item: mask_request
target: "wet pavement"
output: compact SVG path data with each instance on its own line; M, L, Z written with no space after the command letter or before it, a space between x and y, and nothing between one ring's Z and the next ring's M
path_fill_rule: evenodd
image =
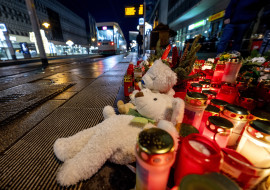
M50 61L48 67L43 70L40 62L34 63L4 67L0 67L0 110L1 108L0 120L0 189L60 189L61 187L56 183L55 176L62 163L54 157L52 145L57 138L70 136L84 129L94 126L103 120L102 111L103 107L110 104L116 108L116 101L119 99L125 99L123 91L123 78L130 61L136 62L136 54L130 54L125 58L123 54L104 58L100 57L93 58L89 57L55 60ZM110 163L106 163L97 174L90 179L79 183L66 189L129 189L134 188L135 182L135 174L126 167Z

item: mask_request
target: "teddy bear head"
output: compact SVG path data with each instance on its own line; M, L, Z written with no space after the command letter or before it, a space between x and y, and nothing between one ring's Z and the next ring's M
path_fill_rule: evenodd
M177 82L177 76L175 72L171 70L171 69L168 65L164 64L161 60L156 60L152 66L150 68L145 74L142 78L142 86L156 92L165 93L169 92L172 88Z
M179 98L174 98L168 95L159 93L155 93L151 91L148 89L144 89L135 94L135 103L137 111L142 115L151 119L153 119L158 122L158 121L163 120L171 121L173 124L180 123L182 122L184 111L185 104L183 100Z

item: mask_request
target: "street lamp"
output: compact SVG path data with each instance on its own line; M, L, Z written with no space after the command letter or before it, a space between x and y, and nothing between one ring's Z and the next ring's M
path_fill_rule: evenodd
M50 33L48 29L50 28L50 23L46 22L43 22L42 25L43 26L46 28L46 32L48 36L48 41L50 54L50 56L52 52L51 41L50 43L51 38Z
M42 25L47 29L51 26L50 25L48 22L44 22Z

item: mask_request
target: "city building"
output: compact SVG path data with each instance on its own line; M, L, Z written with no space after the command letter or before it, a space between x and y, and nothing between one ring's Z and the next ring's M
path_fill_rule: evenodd
M55 0L35 0L35 6L39 23L40 25L41 33L45 51L49 55L60 55L83 54L87 54L89 49L89 39L87 36L85 20L80 17L64 6ZM26 53L27 52L22 51L22 44L27 46L32 57L37 56L38 52L35 40L35 36L32 31L32 28L26 5L25 0L0 0L0 23L5 25L16 54L17 59L24 58ZM11 59L7 44L3 35L0 38L0 60ZM92 19L91 14L88 18Z
M223 21L224 21L225 10L230 1L230 0L181 0L148 0L148 4L151 4L152 6L149 12L148 22L152 24L154 28L160 23L167 25L173 30L177 32L177 34L172 41L179 47L183 48L186 42L191 41L197 34L202 34L202 40L209 41L213 42L212 50L215 51L215 46L221 36L224 25ZM250 44L254 36L264 36L262 35L265 31L263 27L264 27L269 17L270 8L268 5L260 12L257 21L253 23L251 28L247 33L244 39L242 48L250 48Z

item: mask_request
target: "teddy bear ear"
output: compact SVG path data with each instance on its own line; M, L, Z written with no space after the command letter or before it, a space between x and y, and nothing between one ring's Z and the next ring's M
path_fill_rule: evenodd
M185 104L183 100L179 98L174 98L172 106L173 110L172 117L171 116L171 121L175 126L178 123L182 123L184 115Z

